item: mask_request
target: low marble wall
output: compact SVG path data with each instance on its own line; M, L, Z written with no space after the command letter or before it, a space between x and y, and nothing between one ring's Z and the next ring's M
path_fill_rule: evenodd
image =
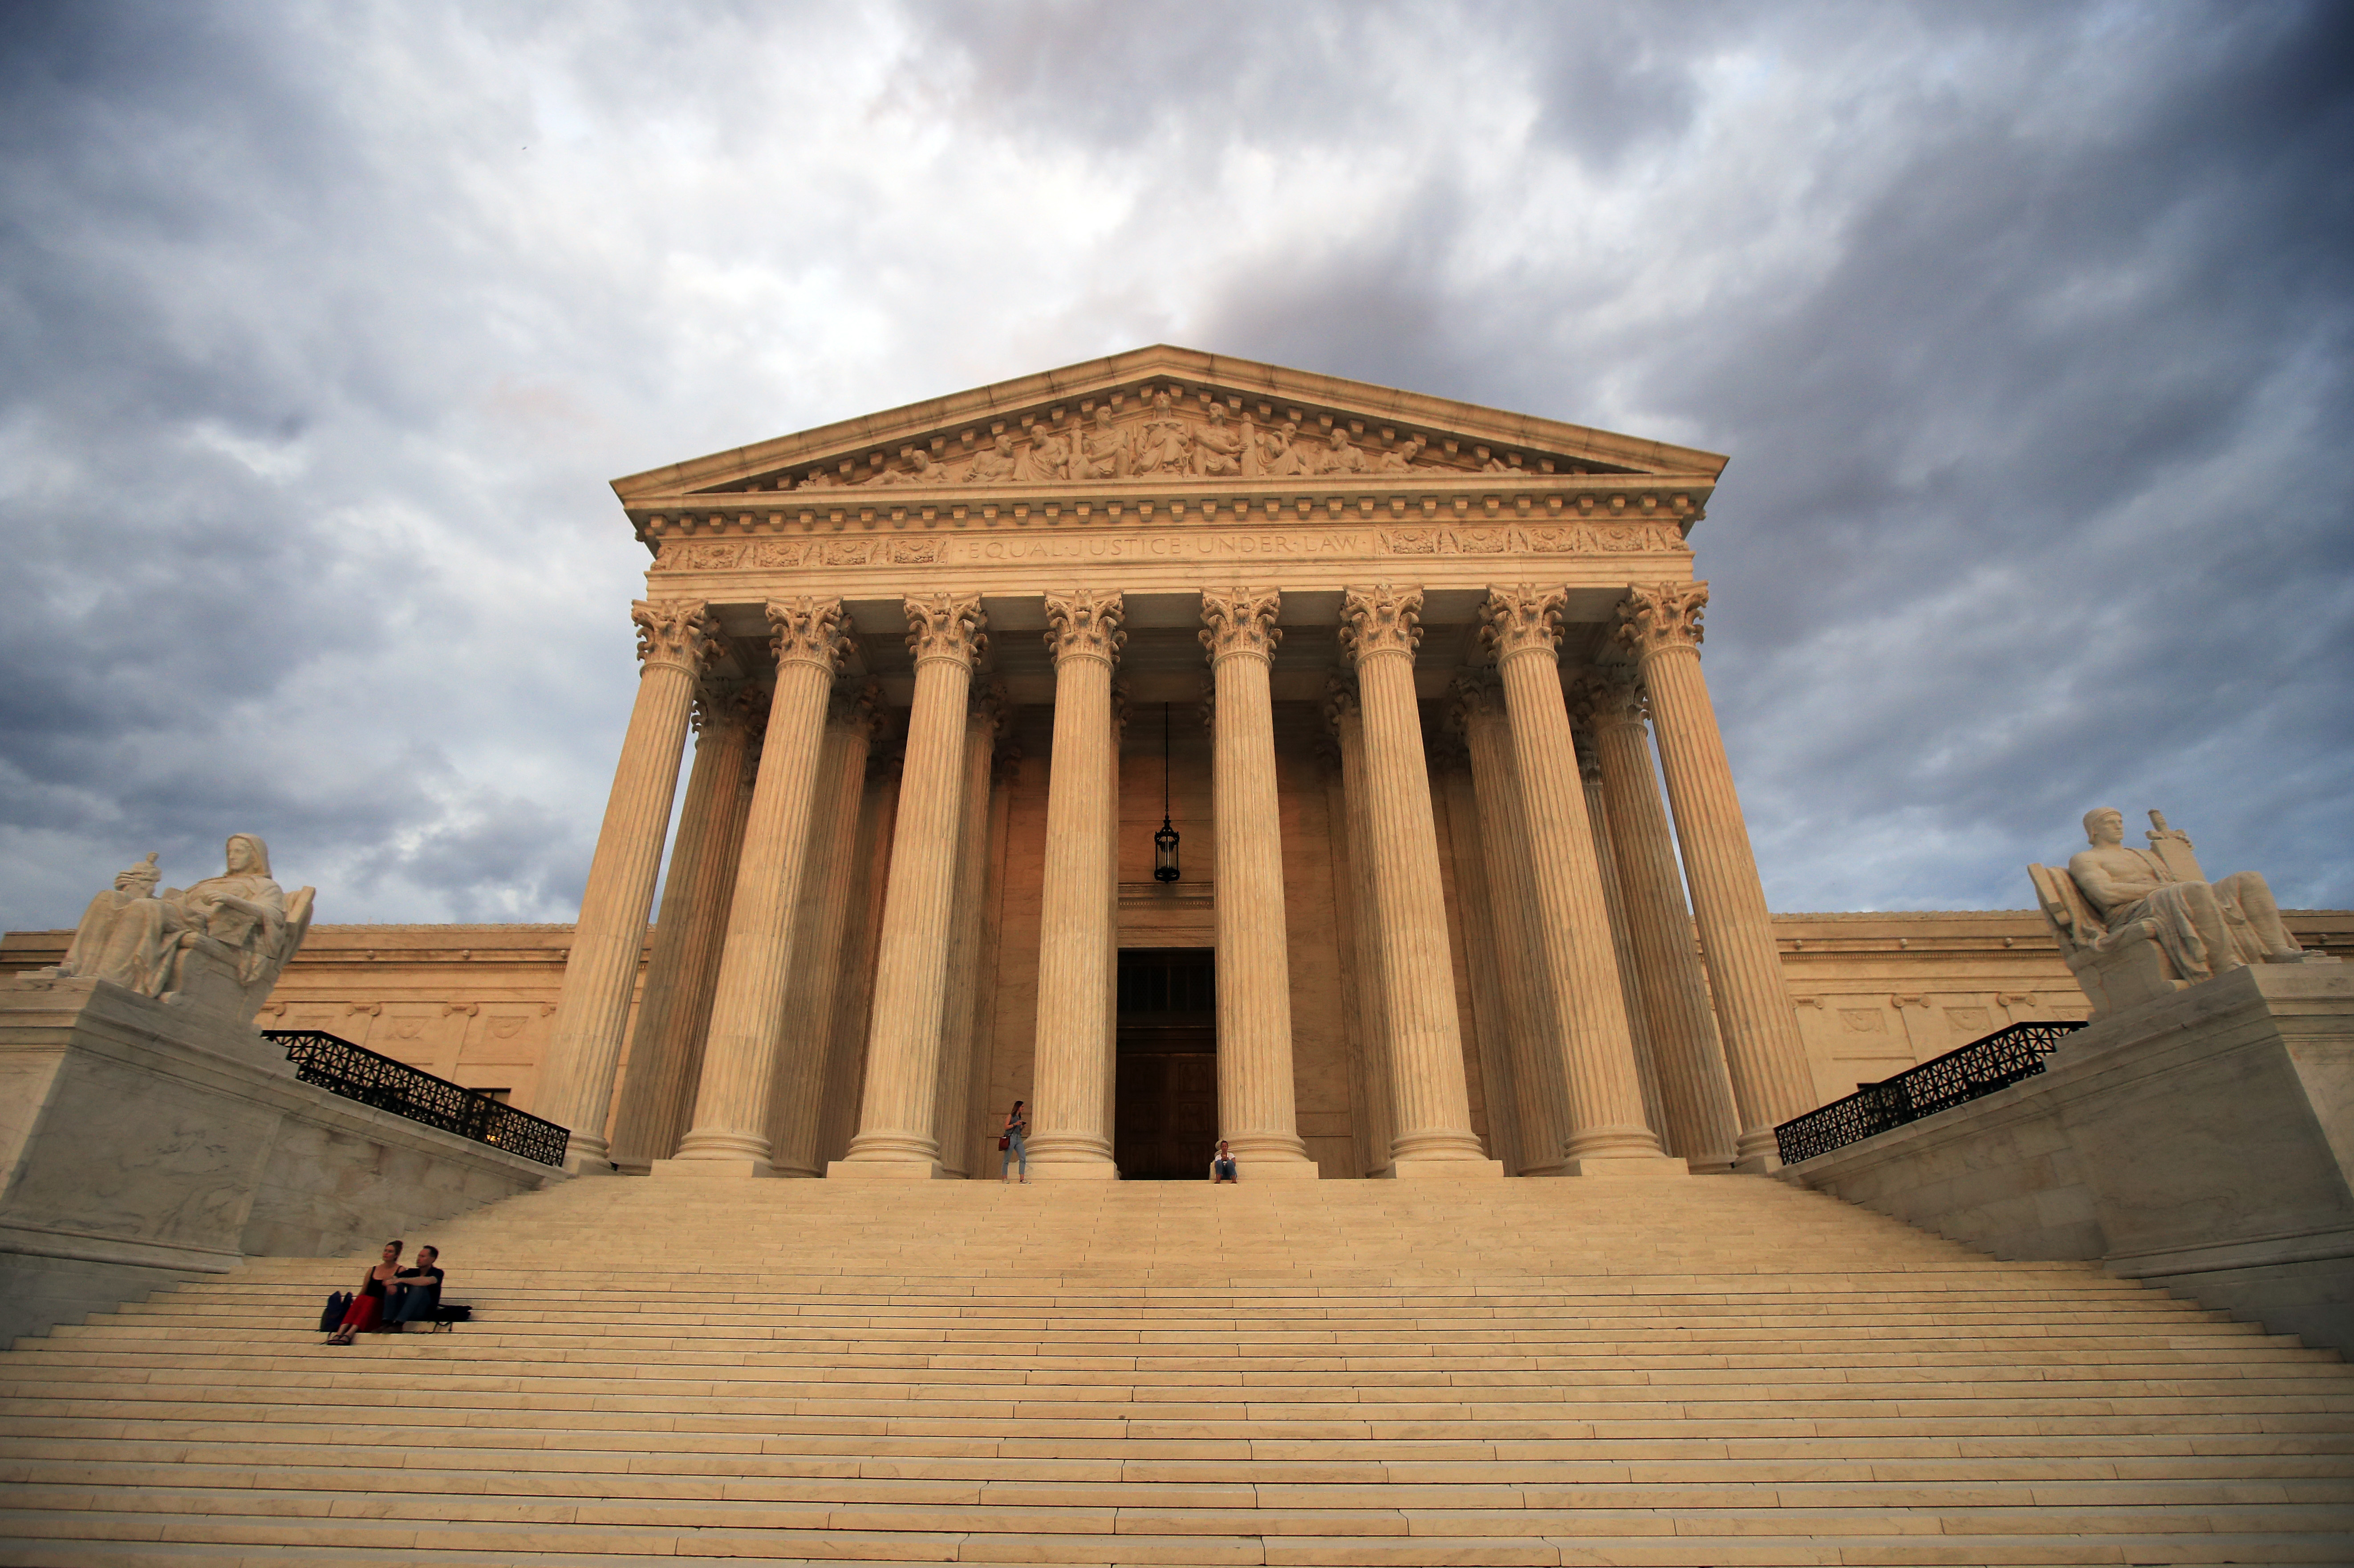
M246 1255L338 1255L400 1235L415 1243L419 1227L559 1178L549 1167L299 1084L281 1050L258 1035L97 981L16 976L0 981L0 1344L199 1275L227 1272Z
M2094 1024L2063 1044L2045 1075L1904 1128L1786 1169L1786 1177L2012 1259L2084 1259L2315 1343L2354 1353L2354 966L2330 963L2249 968Z

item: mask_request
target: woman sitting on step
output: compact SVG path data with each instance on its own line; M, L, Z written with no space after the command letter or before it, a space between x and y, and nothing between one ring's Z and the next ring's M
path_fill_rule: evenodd
M342 1346L350 1346L356 1332L377 1327L390 1285L398 1276L398 1261L405 1243L397 1239L386 1242L380 1261L369 1269L339 1326L324 1343Z

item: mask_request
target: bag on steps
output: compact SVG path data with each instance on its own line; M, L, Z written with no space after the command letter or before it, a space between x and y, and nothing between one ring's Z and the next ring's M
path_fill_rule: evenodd
M472 1322L472 1308L470 1304L444 1302L437 1305L434 1309L433 1324L436 1329L443 1329L454 1324Z
M353 1298L349 1292L333 1292L330 1296L320 1318L319 1329L321 1332L333 1333L339 1328Z

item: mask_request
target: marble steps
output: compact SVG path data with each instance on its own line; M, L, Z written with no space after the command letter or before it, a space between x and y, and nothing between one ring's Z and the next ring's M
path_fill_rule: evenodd
M772 1561L1378 1564L2354 1561L2354 1374L2330 1356L2076 1265L2007 1265L1777 1184L1723 1178L1615 1196L1582 1183L1511 1183L1438 1195L1336 1182L1296 1201L1335 1225L1228 1224L1266 1192L896 1189L582 1181L467 1217L437 1236L479 1319L453 1334L386 1337L332 1351L309 1331L321 1296L360 1272L354 1260L269 1260L29 1341L0 1360L0 1563L640 1562L748 1554ZM1729 1240L1722 1270L1704 1267L1710 1231Z

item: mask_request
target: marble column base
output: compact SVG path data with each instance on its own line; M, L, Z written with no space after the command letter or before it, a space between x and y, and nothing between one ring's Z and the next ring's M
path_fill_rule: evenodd
M614 1168L608 1156L608 1152L602 1146L594 1146L585 1150L576 1145L569 1145L561 1169L568 1176L596 1176L614 1174Z
M739 1180L769 1178L777 1174L768 1161L755 1159L717 1157L714 1158L682 1158L653 1160L648 1173L656 1180L684 1177Z
M1780 1160L1777 1150L1770 1150L1737 1159L1730 1168L1734 1173L1773 1176L1784 1169L1784 1162Z
M1033 1182L1117 1181L1120 1179L1118 1165L1108 1160L1062 1160L1044 1162L1034 1150L1030 1162L1029 1179ZM1208 1165L1205 1158L1203 1168Z
M1691 1174L1686 1161L1680 1158L1651 1154L1584 1156L1565 1160L1563 1173L1569 1176L1651 1180L1685 1178Z
M1472 1180L1502 1179L1506 1173L1501 1161L1483 1159L1425 1160L1401 1159L1376 1174L1384 1179L1402 1180Z
M840 1160L828 1162L825 1174L827 1180L859 1181L920 1181L957 1179L936 1160Z
M1320 1170L1314 1161L1303 1159L1236 1151L1235 1159L1239 1176L1244 1179L1290 1181L1320 1180Z

